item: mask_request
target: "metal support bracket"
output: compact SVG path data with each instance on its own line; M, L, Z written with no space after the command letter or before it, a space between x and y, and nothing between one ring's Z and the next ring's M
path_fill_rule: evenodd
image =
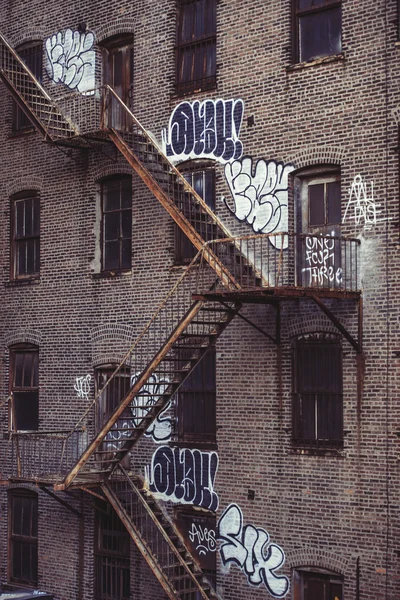
M362 302L361 297L358 301L358 340L355 339L340 322L337 318L320 298L315 295L310 296L317 305L331 321L334 325L347 340L355 350L356 350L357 354L362 354Z
M81 519L82 517L83 519L83 514L79 511L74 508L68 503L61 498L59 497L44 486L40 486L40 489L58 502L70 511Z

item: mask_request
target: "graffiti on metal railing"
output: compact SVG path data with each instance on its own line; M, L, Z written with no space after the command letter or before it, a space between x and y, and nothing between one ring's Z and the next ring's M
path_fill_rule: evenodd
M105 440L110 449L118 450L122 448L123 442L130 438L133 431L147 415L151 409L168 387L170 381L166 378L160 379L156 374L152 374L146 383L135 397L129 407L130 417L118 419L106 436ZM149 426L144 435L152 438L154 442L160 443L170 440L172 433L172 419L164 415L170 407L170 401L163 410ZM135 383L139 374L131 375L131 387Z
M244 105L242 100L208 99L204 101L182 102L174 109L169 121L168 129L162 131L162 141L165 154L175 161L202 158L212 159L223 163L240 158L243 151L242 142L238 139L244 111Z
M165 446L160 446L152 456L151 466L146 467L146 481L151 492L163 499L178 503L194 505L213 511L217 510L219 502L218 496L214 490L214 485L218 464L218 456L216 452L206 452L196 449L181 448Z
M88 400L90 392L90 387L91 375L87 374L86 376L77 377L75 380L74 388L77 393L77 398Z
M325 237L307 236L305 239L305 262L306 266L302 268L302 272L308 274L309 278L305 282L305 284L322 286L326 284L339 285L342 283L342 268L335 264L335 253L338 260L337 254L340 249L339 245L339 241L329 236Z
M223 565L233 563L239 566L246 574L249 584L256 586L265 585L269 593L275 598L282 598L289 592L289 579L285 576L279 576L274 572L284 564L285 558L283 550L276 544L270 543L270 537L266 530L252 525L243 526L243 515L239 506L235 504L230 504L223 513L218 523L218 539L221 543L220 552Z
M95 39L92 32L84 32L74 31L69 28L62 32L60 31L46 39L45 44L47 59L46 67L49 78L55 83L60 83L65 85L69 88L81 92L87 92L95 87L95 56L94 43Z
M225 176L233 198L234 206L230 207L230 202L224 197L223 200L228 209L232 212L239 221L246 221L253 229L255 233L272 233L278 231L284 232L288 230L288 176L294 169L294 165L286 164L272 160L266 161L262 159L253 164L253 159L248 156L225 165ZM270 242L279 249L288 247L288 236L271 236Z

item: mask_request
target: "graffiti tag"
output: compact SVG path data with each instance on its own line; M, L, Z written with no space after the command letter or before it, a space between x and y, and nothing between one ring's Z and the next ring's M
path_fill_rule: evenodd
M294 169L294 165L281 163L273 160L266 161L262 159L257 161L254 166L252 157L247 156L225 165L225 177L233 197L234 204L231 208L229 201L223 198L224 203L239 221L246 221L253 229L254 233L272 233L276 231L283 232L288 230L288 176ZM270 241L277 248L288 248L288 236L271 236Z
M302 272L309 274L309 284L322 285L326 282L340 284L342 283L342 267L335 268L335 239L330 237L325 237L307 236L305 239L306 248L305 255L305 260L307 267L302 268Z
M249 584L256 586L264 584L271 595L276 598L282 598L288 593L289 587L288 577L275 575L275 571L283 565L285 560L284 552L278 545L271 543L269 534L263 528L257 528L252 525L243 526L243 515L240 507L235 504L231 504L225 510L218 523L218 539L223 542L219 550L223 564L233 563L239 566L246 574Z
M190 541L194 544L199 555L205 555L209 552L216 552L216 534L214 530L204 527L199 524L192 523L191 529L189 531L189 537Z
M375 203L374 196L374 185L372 181L368 184L362 177L361 175L356 175L349 190L349 198L346 207L343 219L344 223L346 219L354 221L355 225L362 225L368 228L376 225L377 221L382 221L386 219L377 219L377 215L382 212L378 207L381 205Z
M162 498L173 502L200 506L206 509L216 511L220 500L214 490L214 485L218 463L218 455L214 452L205 452L195 449L172 448L168 446L160 446L153 455L151 465L146 468L146 477L150 491Z
M88 374L85 376L77 377L75 380L74 388L77 393L77 397L80 398L87 400L89 396L90 392L90 386L91 376L92 375Z
M162 132L162 140L164 151L168 157L173 157L175 161L200 158L213 159L222 163L238 159L242 155L243 147L239 138L239 134L243 116L244 105L242 100L208 100L202 101L182 102L175 108L170 118L168 129Z
M47 70L49 78L55 83L61 83L72 89L82 92L92 91L95 86L95 64L94 37L93 33L89 32L82 33L78 31L73 31L69 28L63 32L59 32L46 39L45 44L47 59Z

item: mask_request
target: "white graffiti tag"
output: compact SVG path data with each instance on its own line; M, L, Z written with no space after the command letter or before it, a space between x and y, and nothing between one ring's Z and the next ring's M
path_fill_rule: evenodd
M368 184L362 177L361 175L356 175L349 190L349 197L342 222L346 222L346 218L354 221L355 225L362 225L366 228L370 228L375 225L379 221L383 221L386 219L378 219L377 217L382 211L378 208L381 204L376 204L374 198L374 185L372 181Z
M189 531L189 537L190 541L194 544L199 555L205 555L209 552L216 552L216 534L214 530L203 527L199 524L192 523L191 529Z
M185 101L176 106L170 118L168 130L162 131L162 141L164 153L174 161L201 158L212 159L223 163L240 158L243 148L239 135L244 109L243 100L226 100L221 99L213 100L208 99L202 102L196 101L191 103Z
M89 395L90 391L90 386L91 376L92 375L88 374L85 376L78 377L75 379L75 383L74 388L77 393L77 397L83 399L88 400Z
M64 32L59 32L46 39L45 45L47 57L47 71L50 79L55 83L61 83L72 89L76 90L82 93L91 90L95 87L95 65L94 36L92 32L83 33L69 29Z
M233 563L238 565L245 573L251 585L256 586L264 584L271 595L275 598L282 598L288 593L289 587L288 577L275 575L275 571L283 565L285 560L284 552L278 545L270 543L269 534L263 529L248 525L243 527L243 517L241 509L235 504L231 504L225 510L218 523L218 538L222 543L220 547L220 553L223 564Z
M342 267L335 268L335 240L338 244L338 241L331 237L327 237L307 236L305 240L306 249L305 252L305 262L307 266L301 269L303 273L308 273L309 277L308 284L313 285L318 285L322 286L326 283L339 286L342 282Z
M131 437L133 431L147 415L151 409L168 387L169 383L167 379L159 379L156 374L152 374L135 397L129 407L131 417L125 416L117 421L108 433L105 439L108 443L107 446L111 449L118 450L122 448L123 442ZM172 432L172 419L164 416L170 407L171 403L169 402L156 418L149 426L145 432L145 436L152 438L154 442L159 443L167 441L171 438ZM134 385L139 375L131 375L131 386Z
M239 221L246 221L253 229L255 233L288 232L288 176L295 169L293 165L280 163L273 160L266 161L261 158L253 167L253 159L247 156L225 165L225 176L234 200L234 206L231 207L228 200L223 198L224 203ZM270 242L277 248L288 248L288 236L277 236L270 237Z

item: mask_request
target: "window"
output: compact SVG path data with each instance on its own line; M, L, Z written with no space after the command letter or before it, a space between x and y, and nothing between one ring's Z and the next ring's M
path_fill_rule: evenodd
M104 180L101 185L102 227L102 271L122 271L131 269L132 259L132 185L130 176L122 177L120 177Z
M343 436L342 354L339 341L331 339L309 339L296 341L294 357L293 429L293 442L295 446L318 448L337 448L342 446Z
M21 57L35 77L41 84L42 80L42 42L34 42L18 47L17 51L20 57ZM18 105L14 100L13 102L13 117L12 128L13 132L22 131L32 128L32 124L21 108Z
M183 171L183 175L188 182L199 195L214 212L215 208L215 173L214 168L208 168L200 167L199 169L193 170ZM189 264L198 251L179 227L175 224L175 258L176 264ZM189 218L193 225L205 241L212 239L213 230L208 221L207 215L199 211L194 214L194 211L190 211ZM183 213L186 214L185 207L179 206ZM185 201L186 196L182 195L183 201Z
M25 490L13 490L9 492L8 502L9 508L9 580L16 583L30 585L37 585L38 541L38 501L37 494L24 489Z
M112 379L100 396L98 404L97 425L97 431L104 425L108 418L114 411L130 389L130 372L128 368L121 368L117 374ZM97 390L101 390L105 386L116 369L116 365L112 366L101 367L96 369L96 386Z
M118 36L107 41L103 50L103 81L111 87L126 106L132 110L133 84L133 35L128 35L123 37ZM131 119L128 113L112 95L109 98L109 103L107 115L107 125L117 130L128 130L131 123Z
M12 417L12 426L19 430L38 430L39 422L39 370L38 366L39 358L39 352L37 347L33 346L24 345L12 348L10 355L10 374L11 390L13 394L14 411L15 425Z
M30 190L13 196L11 200L11 255L12 271L11 275L13 279L34 278L39 276L40 268L40 201L38 193Z
M178 393L178 440L186 443L201 444L215 444L216 440L216 370L215 349L211 348L197 365L182 385ZM182 361L181 366L183 367L193 352L181 349L180 356Z
M216 83L216 0L180 0L177 27L177 92L182 95L203 90L215 89Z
M96 600L129 600L130 596L130 538L124 526L113 509L99 502L96 510L95 551L95 574Z
M297 569L294 574L294 600L343 600L343 578L339 575L332 572L321 570L312 571L307 569Z
M335 0L293 0L294 26L294 62L300 62L311 61L321 57L339 54L341 51L341 1Z

